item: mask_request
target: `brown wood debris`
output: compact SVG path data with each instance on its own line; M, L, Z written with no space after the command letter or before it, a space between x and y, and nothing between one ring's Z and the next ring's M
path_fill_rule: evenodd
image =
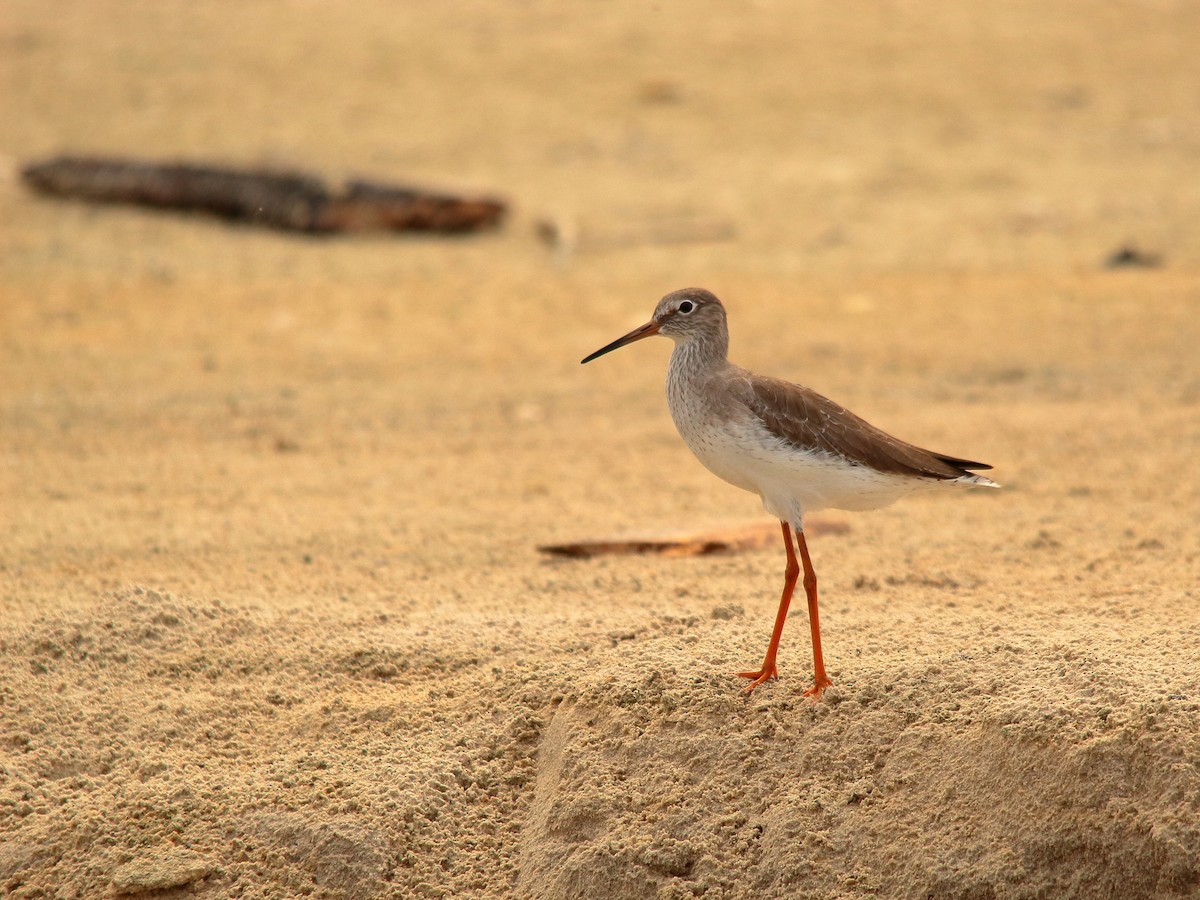
M669 557L702 556L711 554L740 552L779 545L783 546L778 522L763 522L696 532L674 532L657 535L618 537L541 546L537 548L540 552L559 557L584 559L607 555L653 554ZM815 520L805 524L805 535L846 533L850 528L845 522Z
M320 178L305 173L257 169L244 170L187 163L159 163L121 159L65 156L25 166L21 174L27 185L41 193L105 203L121 203L210 214L225 219L279 229L318 234L375 230L405 230L462 233L498 227L506 212L505 202L489 197L466 198L414 188L358 180L349 182L343 191L334 193Z

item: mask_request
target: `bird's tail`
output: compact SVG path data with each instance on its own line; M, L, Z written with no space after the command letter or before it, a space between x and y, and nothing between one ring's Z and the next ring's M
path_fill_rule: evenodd
M978 462L937 454L937 458L942 462L961 472L960 476L953 479L956 483L969 484L986 487L999 488L999 484L983 475L976 474L974 470L991 470L992 466Z
M967 484L984 487L997 488L1001 488L1000 484L985 476L967 473L958 478L954 479L955 483Z

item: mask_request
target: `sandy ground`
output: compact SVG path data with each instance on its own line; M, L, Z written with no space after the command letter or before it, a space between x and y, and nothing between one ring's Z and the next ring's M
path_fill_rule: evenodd
M1200 893L1200 106L1200 6L1188 3L825 4L424 4L210 3L6 0L0 20L0 652L0 892L8 896L792 898L1172 898ZM785 633L780 678L746 699L731 672L759 663L783 573L781 548L702 558L545 559L540 543L766 520L756 500L705 473L674 434L660 389L669 343L648 341L581 369L580 357L644 320L660 294L683 285L709 286L728 302L737 362L815 387L907 440L994 464L1006 489L911 501L875 514L821 514L847 530L812 537L832 688L818 705L803 699L811 666L802 604ZM18 164L65 151L307 166L332 179L353 174L506 194L515 212L501 233L470 239L300 239L197 219L37 199L14 176ZM1105 257L1126 243L1163 257L1158 268L1105 269ZM546 217L568 238L554 251L535 236Z

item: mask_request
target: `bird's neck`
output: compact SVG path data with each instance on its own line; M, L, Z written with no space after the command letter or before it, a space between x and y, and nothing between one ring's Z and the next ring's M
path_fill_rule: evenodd
M669 364L669 376L686 379L703 375L727 366L728 339L727 335L701 335L677 342L672 353Z

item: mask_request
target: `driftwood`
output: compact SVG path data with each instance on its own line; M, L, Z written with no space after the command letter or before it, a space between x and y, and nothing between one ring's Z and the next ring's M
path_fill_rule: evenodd
M608 555L659 555L669 557L699 556L753 550L782 544L779 523L767 522L700 532L682 532L657 535L618 537L541 546L537 548L540 552L555 556L582 559ZM844 522L815 520L805 524L806 535L847 533L849 526Z
M165 164L87 157L62 157L24 167L21 175L27 184L41 193L108 203L121 203L208 213L226 219L280 229L312 233L353 232L367 230L411 230L459 233L498 227L506 211L505 202L492 198L464 198L412 188L352 180L341 193L333 193L320 178L303 173L258 169L244 170L184 163Z

